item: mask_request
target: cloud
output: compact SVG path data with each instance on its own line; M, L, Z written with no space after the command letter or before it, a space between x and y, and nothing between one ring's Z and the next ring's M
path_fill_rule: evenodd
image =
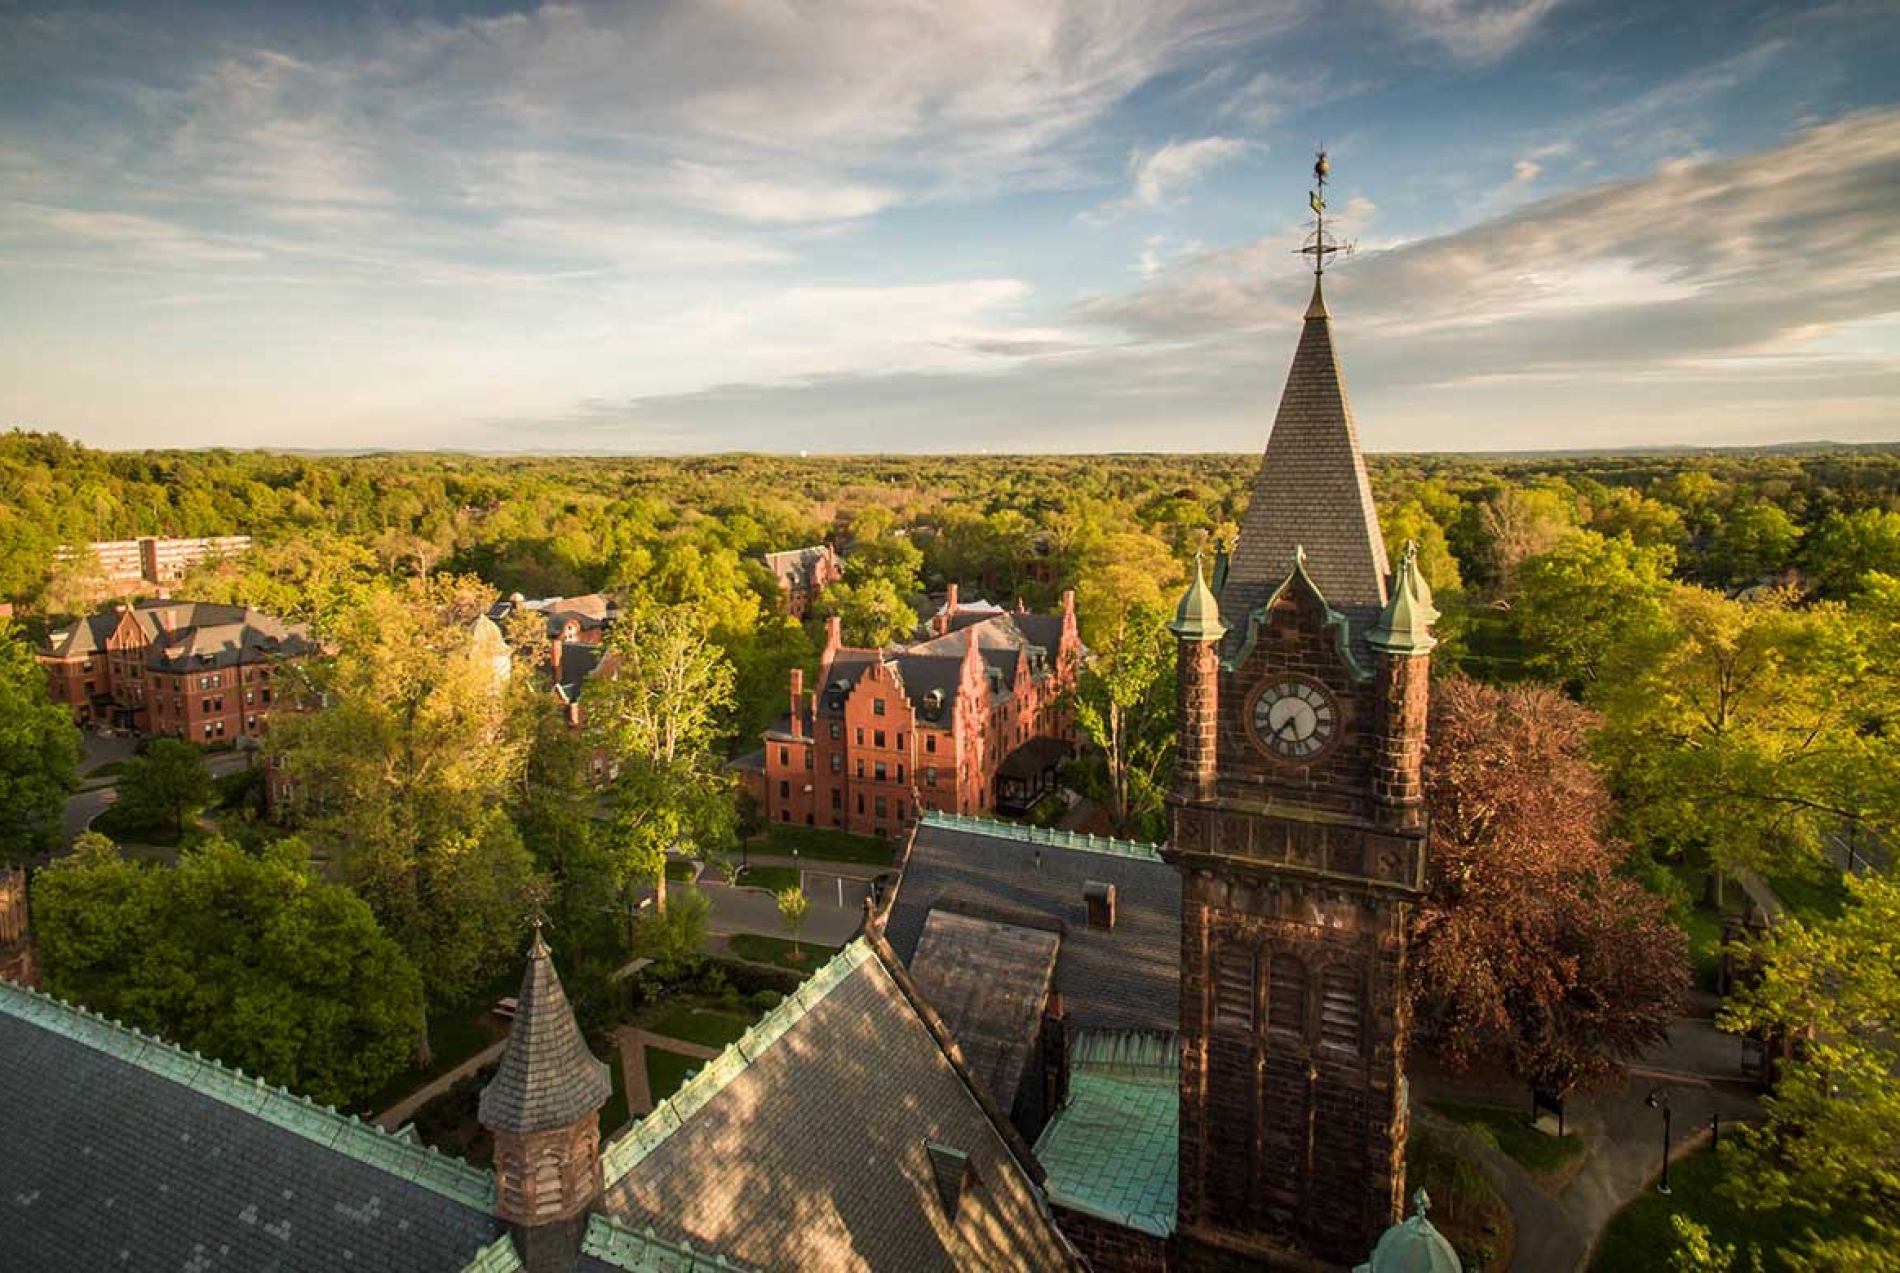
M1211 136L1185 142L1172 141L1148 153L1137 152L1129 159L1134 200L1145 207L1157 207L1196 183L1208 172L1244 154L1250 144L1237 138Z
M1470 62L1489 62L1505 56L1523 43L1558 5L1558 0L1383 0L1384 6L1407 35L1436 44L1458 60Z
M1512 182L1519 185L1529 184L1537 179L1542 172L1542 164L1530 158L1521 158L1513 165Z

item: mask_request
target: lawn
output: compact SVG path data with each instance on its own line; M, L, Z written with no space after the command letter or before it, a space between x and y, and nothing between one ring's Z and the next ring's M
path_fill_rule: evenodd
M644 1049L650 1095L656 1104L677 1092L691 1074L697 1072L706 1062L698 1058L690 1057L665 1049L649 1046Z
M1720 971L1723 921L1720 912L1701 904L1706 890L1708 868L1706 863L1675 862L1668 867L1692 901L1684 914L1679 907L1678 914L1687 937L1694 968L1695 983L1698 989L1712 993L1717 990ZM1731 904L1739 893L1739 888L1732 887L1730 893Z
M741 886L767 889L775 893L801 885L800 870L796 868L769 866L752 866L738 876L736 883Z
M1453 1245L1468 1273L1479 1273L1506 1266L1515 1243L1512 1217L1472 1155L1467 1137L1434 1127L1415 1126L1406 1145L1406 1175L1409 1183L1427 1186L1432 1202L1429 1219ZM1406 1207L1408 1216L1412 1209L1409 1198Z
M603 1045L596 1045L595 1052L607 1060L612 1082L612 1094L600 1113L599 1120L600 1136L603 1144L631 1121L627 1100L625 1080L619 1047L609 1036Z
M122 760L112 760L101 764L83 773L81 777L86 780L90 780L120 775L126 767L126 762Z
M852 834L838 830L774 824L748 846L751 852L790 855L796 849L801 858L813 861L842 862L887 866L894 862L895 846L883 839Z
M1675 1162L1671 1168L1672 1195L1665 1197L1651 1188L1618 1214L1606 1230L1591 1268L1594 1273L1641 1273L1669 1266L1668 1258L1677 1244L1670 1217L1677 1212L1709 1228L1718 1242L1737 1246L1737 1268L1748 1268L1750 1248L1760 1253L1764 1273L1787 1269L1782 1254L1799 1244L1801 1238L1813 1232L1843 1232L1851 1220L1832 1222L1786 1208L1744 1210L1717 1189L1725 1170L1720 1154L1704 1151Z
M134 843L162 847L178 846L182 836L171 826L147 826L124 813L125 806L116 803L107 805L93 820L90 829L105 835L120 843Z
M714 1048L722 1048L736 1041L752 1023L747 1017L725 1011L681 1005L673 1008L645 1028L653 1033Z
M795 957L792 941L756 934L735 934L729 940L730 948L739 958L758 963L767 963L800 972L810 972L838 953L837 948L820 945L808 941L800 943L801 953Z
M498 998L514 994L519 982L519 973L510 973L506 980L500 980L475 1005L435 1015L429 1023L433 1060L429 1067L420 1069L404 1066L375 1094L360 1103L361 1112L372 1115L379 1113L436 1077L454 1068L493 1042L505 1037L503 1025L489 1015L489 1009Z
M1535 1175L1555 1174L1584 1151L1582 1139L1572 1132L1559 1137L1550 1136L1531 1126L1524 1110L1510 1110L1433 1101L1428 1106L1445 1117L1488 1136L1509 1156Z

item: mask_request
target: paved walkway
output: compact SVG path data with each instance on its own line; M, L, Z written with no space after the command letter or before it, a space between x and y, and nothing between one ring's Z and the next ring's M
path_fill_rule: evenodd
M647 1078L645 1050L649 1046L699 1059L710 1059L719 1055L718 1050L694 1043L656 1034L638 1027L622 1026L615 1030L614 1035L623 1076L630 1119L639 1119L652 1112L655 1106Z
M1420 1075L1412 1083L1419 1122L1451 1131L1461 1138L1513 1214L1517 1238L1511 1268L1522 1273L1571 1273L1583 1269L1601 1233L1619 1211L1651 1184L1661 1168L1662 1114L1645 1103L1652 1090L1666 1095L1672 1110L1673 1161L1706 1138L1713 1116L1725 1124L1759 1119L1763 1112L1752 1087L1733 1081L1739 1068L1740 1042L1718 1032L1707 1018L1688 1018L1671 1027L1669 1040L1646 1053L1620 1089L1569 1100L1566 1129L1583 1138L1587 1156L1575 1174L1552 1191L1495 1146L1467 1135L1423 1104L1435 1099L1521 1110L1528 1102L1522 1087ZM1430 1181L1408 1182L1430 1188Z
M710 901L709 930L716 934L748 933L787 938L775 897L767 890L741 887L732 887L707 879L699 885ZM842 945L856 934L862 917L862 890L855 893L847 887L844 892L846 906L836 905L836 894L822 888L807 894L812 899L800 934L801 939L832 946Z
M498 1058L506 1043L505 1038L492 1044L377 1115L374 1122L388 1131L395 1131L409 1121L414 1113L431 1100L445 1092L457 1082Z

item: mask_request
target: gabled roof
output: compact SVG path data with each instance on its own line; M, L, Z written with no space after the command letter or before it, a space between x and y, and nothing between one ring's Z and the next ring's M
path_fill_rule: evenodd
M947 1024L971 1070L1000 1110L1011 1110L1031 1057L1052 980L1062 936L1054 930L1021 927L943 911L932 911L909 968L918 989Z
M821 544L797 549L766 553L763 559L768 570L788 589L809 586L812 573L817 564L834 553L830 546Z
M1175 1031L1179 1022L1180 882L1153 846L932 812L924 816L913 837L886 923L890 945L908 966L916 957L933 911L947 911L1024 927L1052 927L1062 935L1054 982L1075 1028ZM1117 917L1113 931L1089 928L1082 886L1090 882L1112 883L1117 889Z
M1292 569L1296 548L1305 548L1309 573L1330 603L1341 609L1384 606L1389 568L1353 418L1333 344L1329 317L1317 282L1228 572L1227 585L1278 585ZM1222 609L1234 623L1240 615L1223 590Z
M95 1273L105 1269L270 1268L289 1273L331 1273L344 1268L456 1273L504 1234L493 1215L493 1178L456 1160L49 997L0 981L0 1111L4 1111L6 1148L0 1155L0 1268L50 1273Z
M608 1068L589 1051L567 1000L547 945L536 927L507 1043L494 1076L481 1093L478 1114L484 1128L525 1134L568 1126L598 1110L612 1095Z
M662 1239L716 1249L760 1267L827 1273L832 1270L1032 1270L1072 1268L1068 1249L1044 1207L1026 1152L985 1105L971 1079L871 935L856 940L606 1151L604 1208L634 1230L650 1225ZM965 1153L973 1172L953 1219L945 1212L929 1147L932 1143Z

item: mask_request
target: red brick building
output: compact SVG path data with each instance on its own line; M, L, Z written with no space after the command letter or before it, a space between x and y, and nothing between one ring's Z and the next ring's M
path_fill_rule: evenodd
M55 550L55 560L69 561L88 551L97 562L100 576L105 583L116 586L165 583L180 580L190 568L206 561L241 554L250 550L254 541L246 535L199 538L167 538L150 536L127 540L94 542L79 550L64 545Z
M782 594L784 611L792 617L802 619L823 590L843 578L842 560L830 543L792 550L765 554L764 563L777 581Z
M285 665L318 650L307 629L243 607L163 599L113 606L53 632L35 656L47 672L52 701L69 706L76 724L100 723L151 735L181 738L203 745L263 735L273 704L273 681Z
M1076 729L1061 696L1074 682L1082 654L1070 592L1059 615L958 611L953 587L948 603L932 621L933 636L909 646L880 651L844 647L833 618L815 691L806 691L802 668L791 671L790 710L779 726L765 733L763 809L768 820L894 836L924 809L967 814L1026 806L1054 784L1056 764L1074 748Z

